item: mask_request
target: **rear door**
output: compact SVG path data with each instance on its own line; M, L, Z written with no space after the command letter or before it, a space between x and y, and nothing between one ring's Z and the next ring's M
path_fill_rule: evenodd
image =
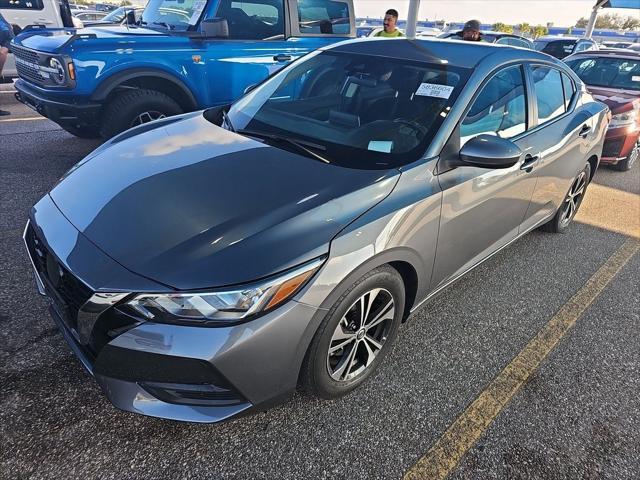
M530 206L520 231L526 231L554 213L564 198L575 176L587 161L586 155L590 149L590 140L596 133L596 119L586 112L582 112L577 104L576 86L570 76L553 66L532 64L527 68L534 95L534 126L528 138L539 160L534 168L537 172L537 182Z
M535 169L527 167L534 161L528 137L530 103L525 86L525 71L523 65L517 64L500 69L488 80L476 96L460 124L443 150L441 164L448 154L458 159L460 149L469 139L482 134L495 135L512 140L524 153L517 164L507 169L491 169L463 166L439 173L438 177L443 193L442 208L435 266L431 284L431 291L436 289L462 274L471 267L515 238L528 208L535 185Z

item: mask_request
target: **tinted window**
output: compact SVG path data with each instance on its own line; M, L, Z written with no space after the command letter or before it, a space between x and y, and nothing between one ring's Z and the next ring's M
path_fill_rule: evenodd
M631 90L640 90L640 60L629 58L603 57L591 57L571 60L567 63L587 85L617 88Z
M572 53L575 47L575 40L558 40L549 42L543 41L535 41L535 49L553 56L560 59L564 58Z
M44 9L42 0L0 0L0 9L13 9L36 10L40 10Z
M454 102L468 75L466 70L442 64L413 63L407 60L329 51L316 53L284 69L240 99L228 112L233 127L305 142L317 146L319 152L334 163L353 168L376 169L394 167L414 161L423 155Z
M481 134L487 134L496 135L503 138L511 138L525 131L527 127L526 122L526 97L521 67L510 67L498 73L485 85L462 122L460 127L461 145L470 139Z
M575 87L571 79L566 75L562 73L562 79L564 91L565 103L565 109L569 110L568 109L572 99L575 93Z
M344 2L333 0L298 0L299 29L302 34L337 34L348 35L350 32L350 24L348 4Z
M282 1L264 0L266 1L256 0L247 1L237 0L221 0L217 15L227 20L229 28L229 38L234 39L264 39L284 34L284 14Z
M538 120L539 124L543 124L565 113L565 99L561 75L558 70L546 67L534 66L532 69L536 94L538 111Z

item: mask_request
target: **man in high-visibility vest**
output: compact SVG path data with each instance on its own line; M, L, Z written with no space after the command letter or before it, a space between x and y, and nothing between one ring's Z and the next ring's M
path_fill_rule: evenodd
M398 18L398 11L394 9L390 9L386 11L383 23L384 29L378 32L373 36L378 37L385 37L390 38L403 36L403 34L396 26Z

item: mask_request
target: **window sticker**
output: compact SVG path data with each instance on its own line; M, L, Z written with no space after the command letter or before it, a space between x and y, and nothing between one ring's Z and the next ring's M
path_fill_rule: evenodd
M452 86L444 85L428 83L421 83L421 84L415 94L418 96L434 97L437 98L448 99L455 87Z
M370 141L368 145L368 150L373 151L384 153L391 153L393 145L393 141Z
M631 80L634 82L640 82L640 76L632 76Z
M188 23L191 25L195 25L200 17L201 14L207 4L207 0L197 0L193 3L192 10L193 8L193 13Z

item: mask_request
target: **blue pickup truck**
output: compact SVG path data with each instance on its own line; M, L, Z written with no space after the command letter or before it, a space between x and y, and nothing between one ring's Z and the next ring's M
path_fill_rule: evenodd
M17 98L74 135L85 138L98 137L109 138L133 126L166 116L231 103L249 88L293 60L320 47L355 36L353 0L150 0L138 23L121 26L86 28L81 30L32 28L15 38L12 46L19 77L16 83Z

